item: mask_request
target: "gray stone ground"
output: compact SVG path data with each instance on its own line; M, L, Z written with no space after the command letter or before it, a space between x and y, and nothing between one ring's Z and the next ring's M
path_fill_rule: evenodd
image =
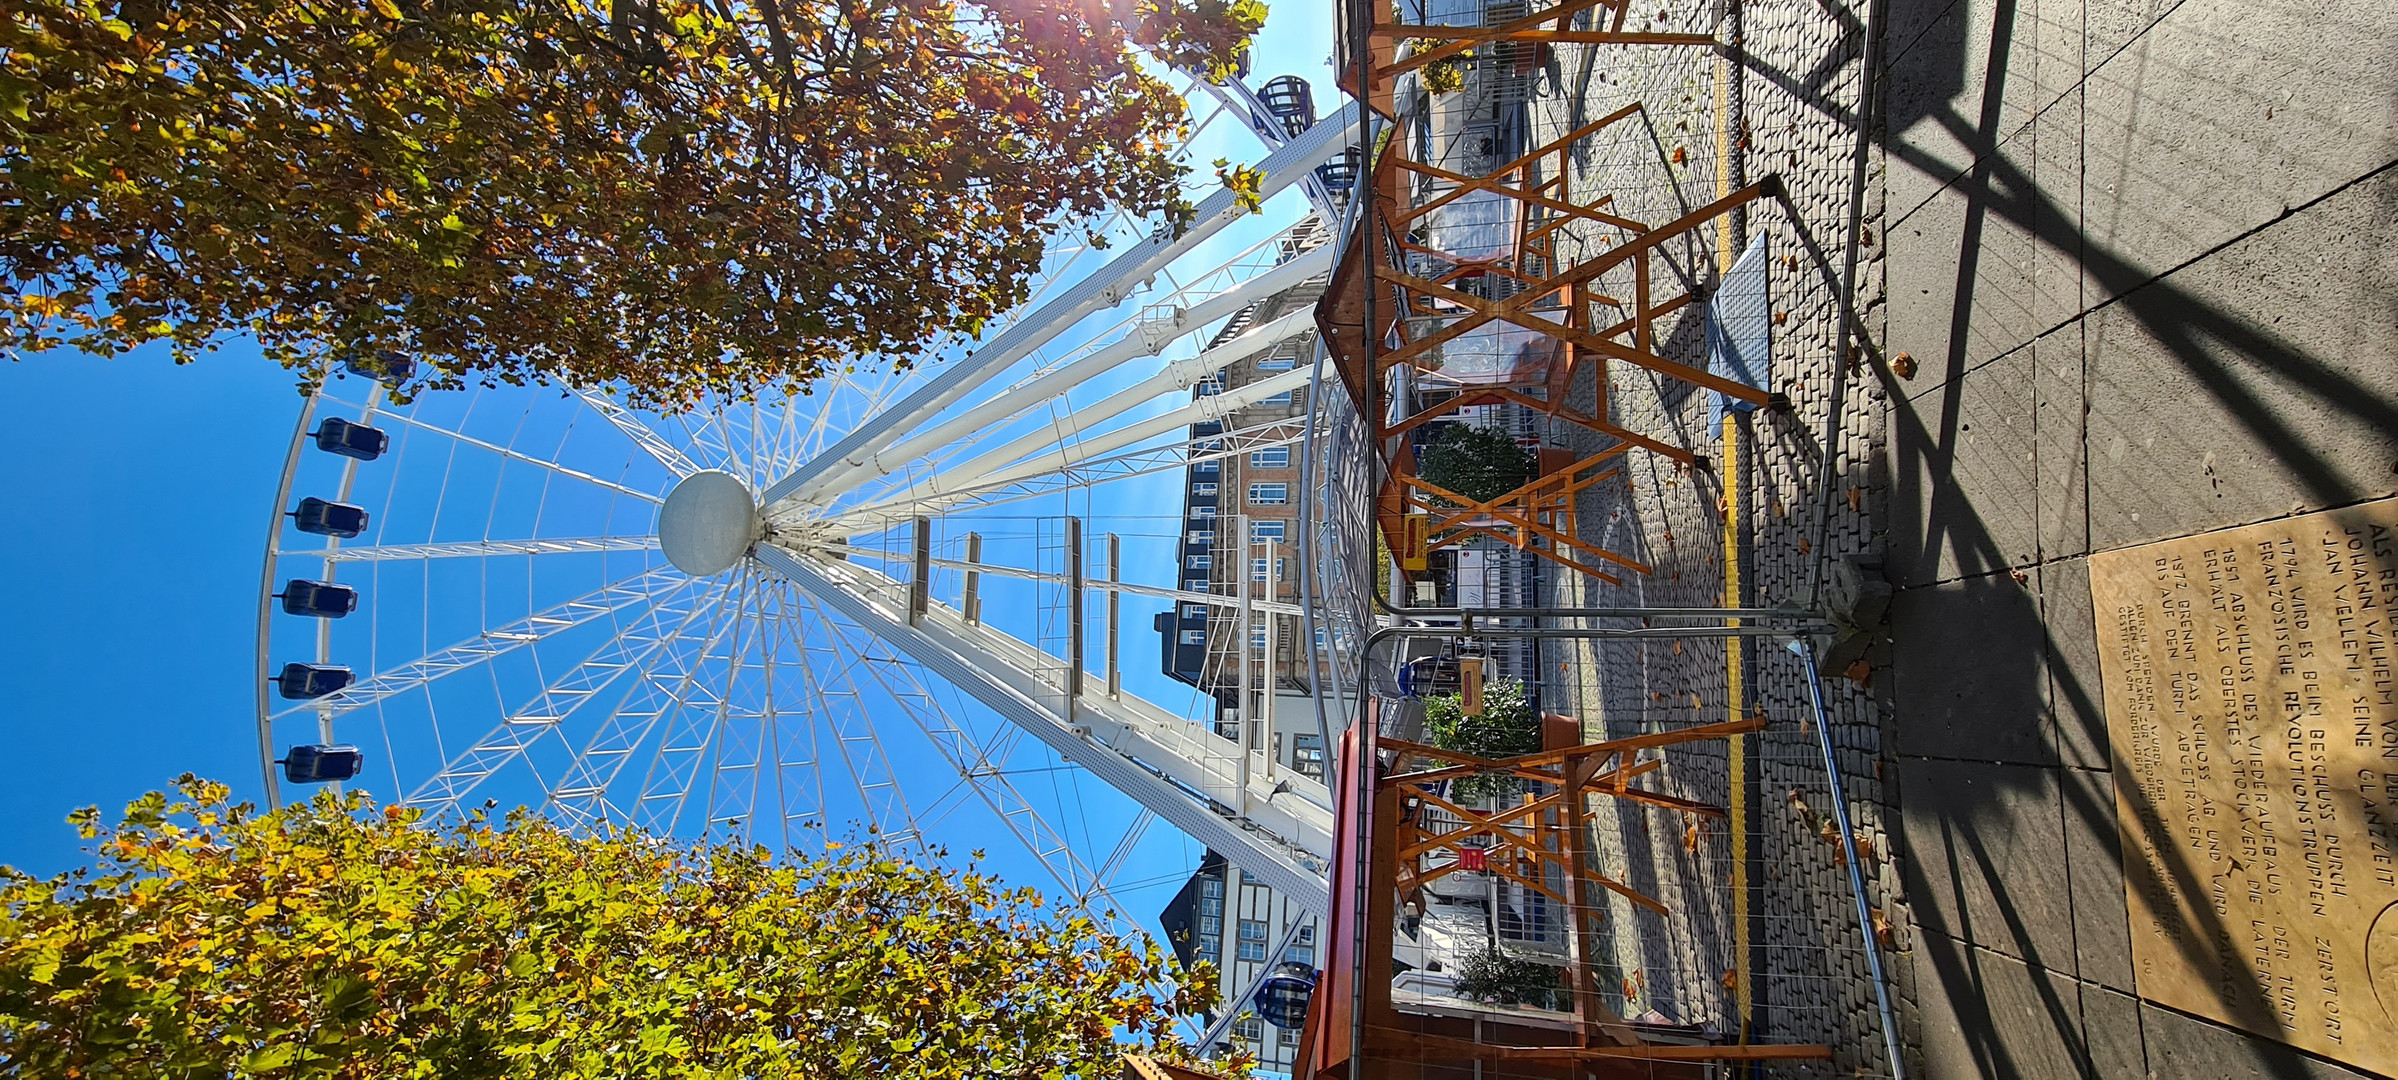
M2361 1074L2142 1000L2132 967L2085 558L2091 552L2375 498L2398 489L2398 275L2390 251L2398 236L2398 44L2387 5L2199 0L1963 0L1895 6L1889 25L1887 348L1922 364L1913 380L1886 379L1893 660L1891 729L1912 927L1909 1001L1920 1022L1922 1061L1932 1076L2331 1077Z
M2398 487L2398 59L2389 5L2201 0L1895 0L1886 16L1884 103L1870 162L1860 306L1872 358L1852 384L1832 476L1831 555L1854 558L1899 588L1866 685L1832 675L1834 730L1861 831L1872 841L1872 900L1892 922L1892 965L1911 1073L1918 1076L2337 1077L2360 1073L2139 999L2129 948L2085 565L2088 552L2374 498ZM1799 265L1775 270L1776 372L1795 409L1750 420L1749 571L1760 603L1802 602L1812 561L1836 307L1832 288L1840 245L1854 127L1861 5L1755 0L1746 4L1748 175L1783 174L1798 216L1761 206L1748 224ZM1769 1037L1840 1045L1833 1075L1884 1073L1843 872L1816 821L1829 809L1794 658L1763 650L1749 692L1775 726L1763 739ZM1657 221L1714 196L1713 57L1693 50L1623 49L1563 58L1554 90L1534 100L1534 143L1635 97L1650 104L1649 124L1599 140L1577 165L1576 201L1607 191L1627 215ZM1729 966L1728 844L1708 830L1689 848L1675 816L1627 811L1602 832L1603 861L1682 911L1671 923L1614 906L1607 945L1632 994L1617 1004L1692 1020L1726 1013L1719 969ZM1623 480L1592 490L1577 507L1583 536L1656 565L1617 586L1557 576L1559 603L1713 604L1721 594L1719 476L1635 453ZM1551 692L1600 736L1722 719L1726 679L1719 645L1561 647ZM1619 364L1608 391L1617 422L1713 454L1707 397ZM1664 788L1711 802L1724 799L1723 747L1703 744L1672 753ZM1701 355L1695 318L1663 330L1669 356ZM1675 254L1701 282L1712 278L1711 236ZM1901 378L1888 362L1904 352L1918 370ZM1565 429L1561 445L1602 444Z

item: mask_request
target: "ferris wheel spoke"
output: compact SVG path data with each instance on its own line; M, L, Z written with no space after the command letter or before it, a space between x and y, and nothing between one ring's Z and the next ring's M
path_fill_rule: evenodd
M659 723L660 739L653 749L630 811L635 826L671 833L690 797L700 768L726 725L734 721L733 679L723 677L728 666L737 677L750 606L756 589L756 575L745 569L719 608L720 631L692 663Z
M810 650L803 641L799 651L813 699L825 706L819 712L871 824L886 843L925 846L920 826L892 767L890 754L867 706L856 674L861 667L904 712L912 706L882 676L869 649L854 642L803 593L786 585L786 592L793 602L786 612L795 616L805 611L826 640L831 670L819 670L807 656ZM791 629L800 632L795 618Z
M988 747L976 740L940 707L915 674L912 666L896 660L872 667L870 675L933 746L960 779L1040 863L1079 906L1096 895L1119 911L1127 911L1107 891L1105 872L1093 872L1076 854L1074 846L1061 831L1053 827L1008 779L1009 771L997 764Z
M494 775L547 740L558 736L579 710L599 697L628 672L645 671L652 656L681 634L705 611L711 594L697 579L689 579L665 593L628 628L581 661L529 701L508 713L471 747L446 761L441 770L410 793L404 802L441 811L454 808Z
M300 702L272 715L272 719L312 712L329 719L481 665L501 655L637 605L654 602L658 596L684 579L682 575L668 568L657 568L617 581L559 605L483 632L478 636L379 673L330 696Z
M571 767L546 794L544 807L581 822L632 821L631 816L616 809L609 795L630 759L647 746L662 720L691 701L710 696L700 680L708 657L720 646L735 621L726 615L727 606L740 588L739 579L724 581L700 607L696 622L706 626L705 633L692 637L688 629L648 655L648 662L636 668L634 680L620 700L574 754Z
M633 442L655 461L669 470L679 479L700 471L700 467L626 408L605 393L579 387L575 392L587 407L598 414Z
M507 460L533 466L547 471L654 504L663 503L663 498L656 494L635 489L581 470L572 468L555 461L483 439L398 411L385 411L380 417L441 436L460 446L468 446L495 454ZM342 403L328 395L327 400Z
M603 537L514 540L485 540L439 543L374 545L353 547L329 546L318 549L286 550L284 556L322 559L330 563L385 561L405 561L494 556L535 555L654 550L659 546L655 536L613 536Z

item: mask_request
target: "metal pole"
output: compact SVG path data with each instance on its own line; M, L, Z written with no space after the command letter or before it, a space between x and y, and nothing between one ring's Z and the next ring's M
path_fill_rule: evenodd
M1068 516L1065 522L1066 556L1068 580L1068 674L1065 686L1069 712L1082 694L1085 662L1085 574L1082 521L1078 516Z
M1894 1080L1905 1080L1906 1074L1887 984L1872 919L1841 774L1831 733L1822 683L1812 640L1804 636L1794 639L1789 646L1802 657L1807 668L1816 731L1826 770L1836 823L1840 833L1854 903L1873 984L1888 1063Z
M1106 680L1107 694L1111 699L1121 697L1121 674L1119 666L1120 640L1120 590L1109 589L1106 601ZM1120 582L1121 548L1119 535L1112 532L1106 535L1107 549L1107 580L1112 584Z
M1250 726L1252 717L1250 631L1253 616L1251 579L1249 563L1252 546L1248 540L1249 516L1244 513L1233 515L1233 544L1219 542L1216 546L1220 552L1229 547L1235 554L1231 570L1236 577L1237 619L1231 652L1237 657L1235 727L1235 738L1239 747L1240 813L1247 814L1248 786L1252 771Z
M913 556L912 574L909 590L908 618L911 624L919 623L929 611L932 562L931 547L931 522L929 516L919 515L914 518L912 540Z
M980 571L969 569L965 574L964 588L961 608L964 621L970 625L979 625L981 621L981 599L979 595ZM980 563L982 552L982 538L978 532L969 532L966 537L966 561L969 565Z

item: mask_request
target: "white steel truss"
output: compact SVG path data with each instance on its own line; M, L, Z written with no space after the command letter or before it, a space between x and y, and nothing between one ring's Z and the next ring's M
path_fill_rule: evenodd
M333 563L351 562L420 560L518 555L531 555L654 550L658 544L654 537L619 536L554 539L511 540L483 540L442 543L375 545L352 547L329 546L321 549L287 552L295 556L316 556Z
M635 606L655 603L661 594L684 585L687 579L670 568L657 568L612 584L541 612L507 623L467 640L376 675L329 696L296 703L274 714L273 718L306 712L331 717L375 704L386 698L431 684L444 677L482 664L533 642Z

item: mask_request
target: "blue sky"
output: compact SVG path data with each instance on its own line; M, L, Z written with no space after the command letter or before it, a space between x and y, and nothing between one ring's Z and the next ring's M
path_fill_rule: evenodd
M186 770L228 781L246 798L260 796L252 722L255 608L278 475L300 402L290 377L241 341L200 363L178 367L154 352L106 361L75 354L43 354L0 366L0 494L12 508L0 533L0 557L13 571L0 580L0 723L10 751L0 772L0 863L47 874L81 862L80 844L61 819L72 808L96 803L110 810ZM1338 101L1328 79L1329 10L1285 1L1259 37L1255 82L1286 71L1311 77L1322 109ZM1168 875L1196 861L1197 849L1161 825L1150 829L1126 876ZM1125 668L1135 689L1156 681L1154 643L1144 610L1127 606ZM1129 503L1172 515L1179 485L1171 475L1128 488ZM1247 137L1223 129L1201 155L1253 160L1262 154ZM995 831L985 839L1002 869L1021 874L1028 869ZM1225 255L1257 237L1253 227L1212 245ZM1102 858L1119 836L1105 833L1082 840ZM1170 551L1155 578L1171 581ZM1150 558L1128 542L1127 562ZM1081 797L1104 804L1110 794L1090 791Z

